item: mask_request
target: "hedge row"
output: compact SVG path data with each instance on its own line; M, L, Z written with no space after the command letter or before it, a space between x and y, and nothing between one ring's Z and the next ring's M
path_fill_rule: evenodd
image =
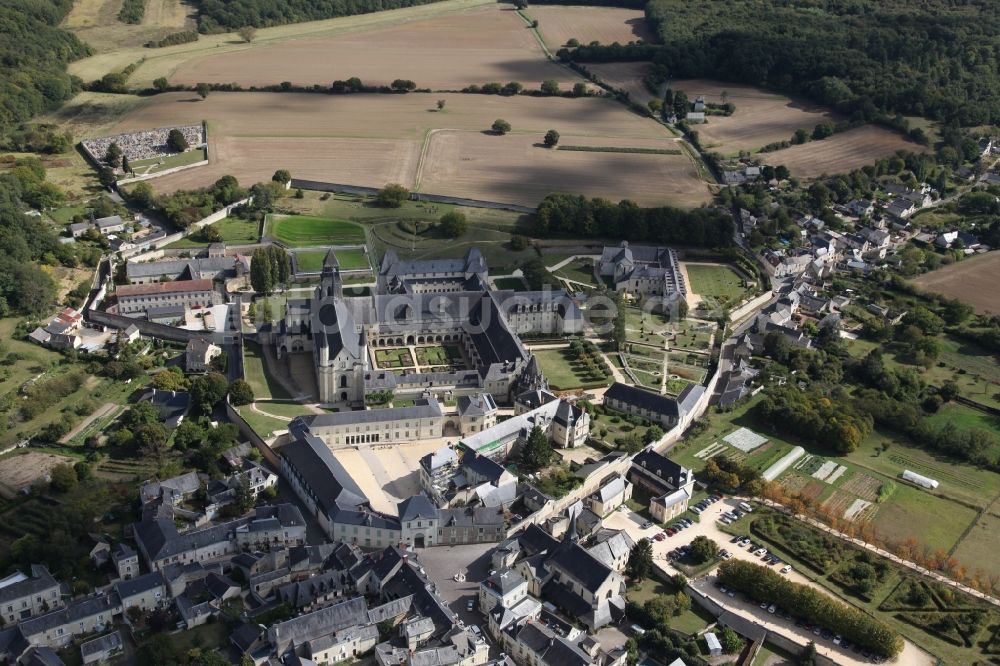
M903 639L884 623L840 602L809 586L795 583L766 567L742 560L727 560L720 565L718 575L721 582L725 585L741 591L756 599L777 605L808 623L816 624L844 637L848 640L887 658L897 655L903 647Z

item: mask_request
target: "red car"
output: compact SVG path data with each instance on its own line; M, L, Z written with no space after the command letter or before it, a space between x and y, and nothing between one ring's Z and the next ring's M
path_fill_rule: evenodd
M665 537L663 533L658 533L660 534L656 534L653 538L655 540L659 542L665 540L666 537Z

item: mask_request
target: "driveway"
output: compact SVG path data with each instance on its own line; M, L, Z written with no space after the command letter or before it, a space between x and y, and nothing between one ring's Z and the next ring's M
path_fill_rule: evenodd
M768 630L785 636L802 646L815 639L818 651L836 662L848 666L858 666L869 662L856 653L844 650L802 628L796 628L793 621L787 621L745 601L743 595L738 593L732 598L714 586L714 570L690 583L695 592L711 598L721 606L760 624ZM753 556L746 547L741 548L730 542L732 536L722 531L717 520L723 513L738 508L739 499L726 498L710 506L692 526L659 542L653 540L654 564L671 575L681 573L670 564L667 553L677 547L688 544L697 536L706 536L738 558L762 564L760 558ZM646 519L632 511L616 511L604 521L606 527L626 530L633 539L650 538L663 530L658 525L642 530L642 526ZM904 650L895 663L907 666L933 666L937 660L910 642L905 640ZM786 576L794 582L811 586L831 596L830 592L793 570ZM776 571L782 565L772 565Z

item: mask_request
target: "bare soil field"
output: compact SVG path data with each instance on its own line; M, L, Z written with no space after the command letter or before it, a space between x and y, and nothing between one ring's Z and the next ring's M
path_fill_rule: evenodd
M708 187L698 179L697 170L686 153L678 155L606 153L550 150L540 146L543 134L516 134L499 137L472 132L440 131L432 136L427 152L420 185L421 191L530 205L534 205L549 193L566 191L616 200L627 197L642 205L672 204L683 207L694 207L709 200ZM653 141L597 140L564 135L560 141L569 145L641 145L646 147L671 148L677 143L667 140Z
M779 94L751 86L706 80L677 80L672 83L673 89L684 91L692 101L699 95L704 95L706 102L722 103L723 92L727 93L726 99L737 107L733 116L708 116L706 124L696 126L702 145L726 155L735 154L742 150L755 151L770 143L790 139L798 128L811 129L820 122L833 119L833 114L820 107L792 100Z
M643 82L643 78L649 71L650 67L649 63L641 62L620 62L622 63L586 64L588 70L606 84L618 90L629 93L630 100L644 104L653 99L662 99L662 95L655 96L649 92Z
M74 462L72 458L64 456L42 453L30 452L25 454L8 456L0 459L0 494L8 494L12 489L15 493L23 487L48 474L52 468L60 464Z
M458 90L470 84L516 81L535 89L547 78L569 85L581 80L575 73L548 60L530 29L510 5L493 4L464 12L333 36L286 41L192 59L176 69L169 77L173 84L191 85L203 81L213 83L235 82L244 86L276 84L286 81L301 85L328 85L334 80L357 76L367 84L386 85L398 78L413 80L419 87L437 90Z
M641 40L650 41L654 40L654 34L645 20L645 13L641 10L608 7L578 6L536 5L527 10L526 14L531 18L539 21L538 29L547 47L553 51L565 46L569 39L575 38L582 44L588 44L594 40L604 44L618 42L622 44Z
M147 99L108 130L116 132L208 120L210 165L152 180L157 191L169 191L205 185L228 173L246 184L268 179L278 167L288 169L297 177L379 187L393 181L412 187L419 181L421 191L533 205L551 191L568 191L635 200L641 203L695 206L708 200L708 191L688 156L552 151L537 147L547 129L558 128L566 145L676 148L659 124L630 113L615 101L599 98L583 99L481 96L457 94L359 95L340 96L268 93L213 93L200 102L189 93L174 93ZM495 118L504 118L513 125L513 133L503 138L485 133ZM445 111L436 111L436 99L445 99ZM64 114L74 117L71 107Z
M958 262L916 278L913 282L922 289L952 298L957 298L973 306L978 314L1000 314L1000 290L996 287L1000 279L1000 252L991 252L984 255Z
M179 0L146 0L146 9L141 23L135 26L118 21L117 16L124 0L76 0L72 9L63 23L63 27L73 32L99 54L114 52L126 48L141 48L144 43L154 39L160 39L168 34L188 29L195 29L195 9Z
M867 125L838 133L821 141L816 141L761 155L765 163L773 165L785 165L795 177L810 179L826 174L845 173L872 163L881 158L892 155L898 150L906 150L914 152L925 152L926 148L890 130L872 125Z

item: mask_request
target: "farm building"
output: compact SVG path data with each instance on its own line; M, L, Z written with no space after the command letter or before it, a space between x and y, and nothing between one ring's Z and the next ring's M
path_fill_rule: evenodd
M938 481L909 470L905 470L902 474L902 478L907 481L928 489L936 489L940 485Z

